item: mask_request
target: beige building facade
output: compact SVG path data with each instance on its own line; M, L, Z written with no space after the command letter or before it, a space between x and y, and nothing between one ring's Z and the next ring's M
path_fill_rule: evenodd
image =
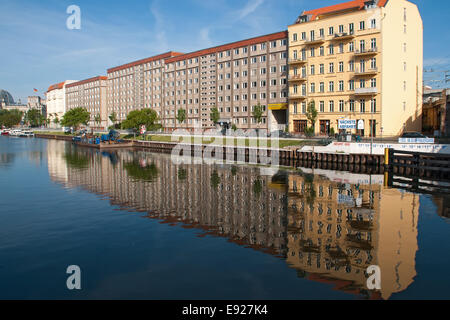
M67 81L56 84L50 86L46 93L47 107L47 118L50 122L49 127L56 128L60 127L60 124L59 124L67 110L66 99L66 85L77 81L71 80L67 80Z
M72 83L66 86L65 98L67 107L67 111L76 108L81 107L86 109L90 113L91 117L89 124L90 128L107 129L109 121L108 119L107 100L108 78L104 76L99 76L92 78Z
M417 6L405 0L376 0L370 1L356 0L324 8L304 12L293 25L289 26L289 109L290 115L289 128L292 133L303 133L311 125L307 117L308 106L314 101L318 116L315 125L315 134L322 135L347 131L365 136L397 136L406 131L421 131L421 111L423 52L423 25ZM343 126L344 119L350 125L350 129Z
M212 108L217 108L220 115L219 121L222 126L230 128L234 125L239 129L259 128L271 130L285 130L287 119L287 32L281 32L241 41L174 57L166 60L164 79L164 95L163 126L170 131L179 128L185 128L189 130L200 129L211 129L216 127L210 116ZM262 105L264 111L261 123L257 123L252 115L254 105ZM182 124L176 120L177 112L181 109L186 110L187 120Z
M107 111L108 115L115 113L118 122L125 120L129 112L146 108L154 109L162 119L164 104L164 95L163 80L165 68L164 60L181 54L182 53L169 52L123 65L108 70Z

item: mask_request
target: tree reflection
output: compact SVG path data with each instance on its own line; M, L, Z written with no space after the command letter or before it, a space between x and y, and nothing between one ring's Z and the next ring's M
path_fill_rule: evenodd
M145 181L152 182L158 178L159 171L155 163L148 164L144 161L135 161L124 164L124 168L129 176L137 180L141 180Z

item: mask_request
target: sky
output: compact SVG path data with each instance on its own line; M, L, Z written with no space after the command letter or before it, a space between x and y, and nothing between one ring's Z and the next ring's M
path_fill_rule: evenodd
M67 80L81 80L100 75L105 75L109 68L169 51L189 52L284 30L304 11L343 2L343 0L142 0L70 0L0 0L0 88L9 91L16 101L20 99L26 103L26 97L35 94L32 89L37 88L42 98L49 85ZM424 66L426 70L450 70L450 35L449 30L450 0L410 0L418 5L424 22ZM81 8L81 30L69 30L65 24L70 15L66 11L71 4ZM444 75L438 72L425 72L424 79L442 80ZM445 85L441 82L426 82L434 86Z

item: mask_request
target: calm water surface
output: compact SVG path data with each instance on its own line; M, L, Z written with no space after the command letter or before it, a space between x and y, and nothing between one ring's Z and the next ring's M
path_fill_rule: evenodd
M168 156L142 151L101 152L88 149L77 148L66 142L0 137L0 299L312 299L410 299L427 298L450 299L450 201L448 195L421 195L383 187L383 176L370 176L330 171L305 169L278 171L256 167L236 165L176 165ZM74 292L66 288L66 267L77 264L82 269L82 290ZM367 291L365 270L371 265L381 266L382 289L378 291Z

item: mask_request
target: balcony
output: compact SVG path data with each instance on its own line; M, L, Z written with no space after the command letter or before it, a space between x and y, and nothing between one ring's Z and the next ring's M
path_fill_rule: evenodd
M378 72L378 68L371 68L367 69L356 69L355 72L355 76L372 76L377 74Z
M346 40L350 40L355 38L355 35L353 33L349 33L343 32L344 33L339 33L335 34L333 39L331 40L335 41Z
M306 75L291 75L289 80L292 81L306 81L307 79L306 80Z
M376 46L375 48L363 49L361 49L355 50L354 55L357 56L367 56L374 55L378 54L378 49Z
M354 95L360 96L373 95L379 94L378 93L378 88L359 88L355 89Z
M307 63L307 59L297 58L292 58L290 59L289 60L289 64L293 65L298 64L305 64Z
M305 43L308 45L317 45L325 43L325 37L319 37L315 38L307 38L305 39Z
M300 92L295 93L291 92L289 96L290 99L302 99L300 100L306 99L306 93L298 93Z

